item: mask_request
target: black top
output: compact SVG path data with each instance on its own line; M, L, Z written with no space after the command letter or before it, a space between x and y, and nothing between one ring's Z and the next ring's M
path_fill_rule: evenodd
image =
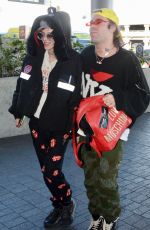
M96 63L96 59L94 46L93 45L84 49L81 54L83 65L82 89L82 93L84 98L98 94L103 94L108 93L112 90L112 94L114 95L116 103L117 110L122 110L135 121L135 119L145 111L149 103L150 99L150 92L144 74L142 70L139 62L137 58L133 52L120 48L118 52L114 55L110 57L104 59L101 64Z
M53 131L58 131L65 132L70 131L72 124L72 119L74 107L78 105L81 95L81 63L80 58L78 53L71 49L68 60L60 61L59 59L49 76L48 89L48 93L47 98L41 112L39 120L40 125L43 129L47 129ZM30 70L31 71L27 73L31 75L28 81L19 77L17 83L16 89L13 96L12 106L9 108L9 112L13 114L16 118L20 118L25 115L30 118L33 116L37 108L43 92L42 89L42 75L41 68L43 60L43 56L39 58L40 57L35 57L27 55L23 63L22 72L26 72ZM70 84L75 86L74 90L70 91L66 89L58 87L58 82L68 83L71 75L71 80Z

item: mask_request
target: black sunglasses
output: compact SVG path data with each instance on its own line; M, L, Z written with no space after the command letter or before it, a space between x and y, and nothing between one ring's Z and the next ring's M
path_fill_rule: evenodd
M51 33L47 33L39 32L37 33L37 37L39 40L43 40L45 36L47 39L47 40L51 40L53 38L53 34Z

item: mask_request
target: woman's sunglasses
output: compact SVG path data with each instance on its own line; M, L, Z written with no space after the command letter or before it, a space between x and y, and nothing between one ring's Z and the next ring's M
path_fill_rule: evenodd
M86 26L98 25L102 23L103 22L109 22L102 19L97 19L95 20L91 20L90 22L86 23Z
M47 34L42 32L38 32L37 35L37 37L39 40L43 40L46 36L47 40L51 40L53 38L53 34L51 33L47 33Z

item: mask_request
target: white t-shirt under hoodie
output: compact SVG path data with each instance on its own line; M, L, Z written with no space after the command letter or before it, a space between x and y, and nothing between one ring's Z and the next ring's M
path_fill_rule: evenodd
M42 71L43 82L42 82L43 84L42 85L43 93L40 100L39 104L36 111L34 115L37 118L41 117L40 116L41 111L46 100L48 92L48 85L49 77L50 73L56 64L57 63L57 59L53 60L55 61L50 62L49 57L48 51L46 50L45 52L43 61L41 69Z

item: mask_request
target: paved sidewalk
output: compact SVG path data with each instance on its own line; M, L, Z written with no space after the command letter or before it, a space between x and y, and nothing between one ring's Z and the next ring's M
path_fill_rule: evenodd
M29 135L25 135L11 138L0 139L0 230L44 230L43 225L43 221L50 210L49 197L49 193L43 181L39 166L32 145L31 139ZM121 166L118 180L119 181L121 196L122 212L117 229L120 230L132 230L139 229L150 230L150 113L146 113L138 119L134 127L131 132L129 140L125 145L125 151ZM68 147L64 164L64 171L66 176L71 184L73 191L73 196L77 204L75 219L73 224L68 228L58 228L61 230L86 230L90 222L90 215L87 209L87 199L83 182L83 171L75 164L74 157L72 153L71 143Z

